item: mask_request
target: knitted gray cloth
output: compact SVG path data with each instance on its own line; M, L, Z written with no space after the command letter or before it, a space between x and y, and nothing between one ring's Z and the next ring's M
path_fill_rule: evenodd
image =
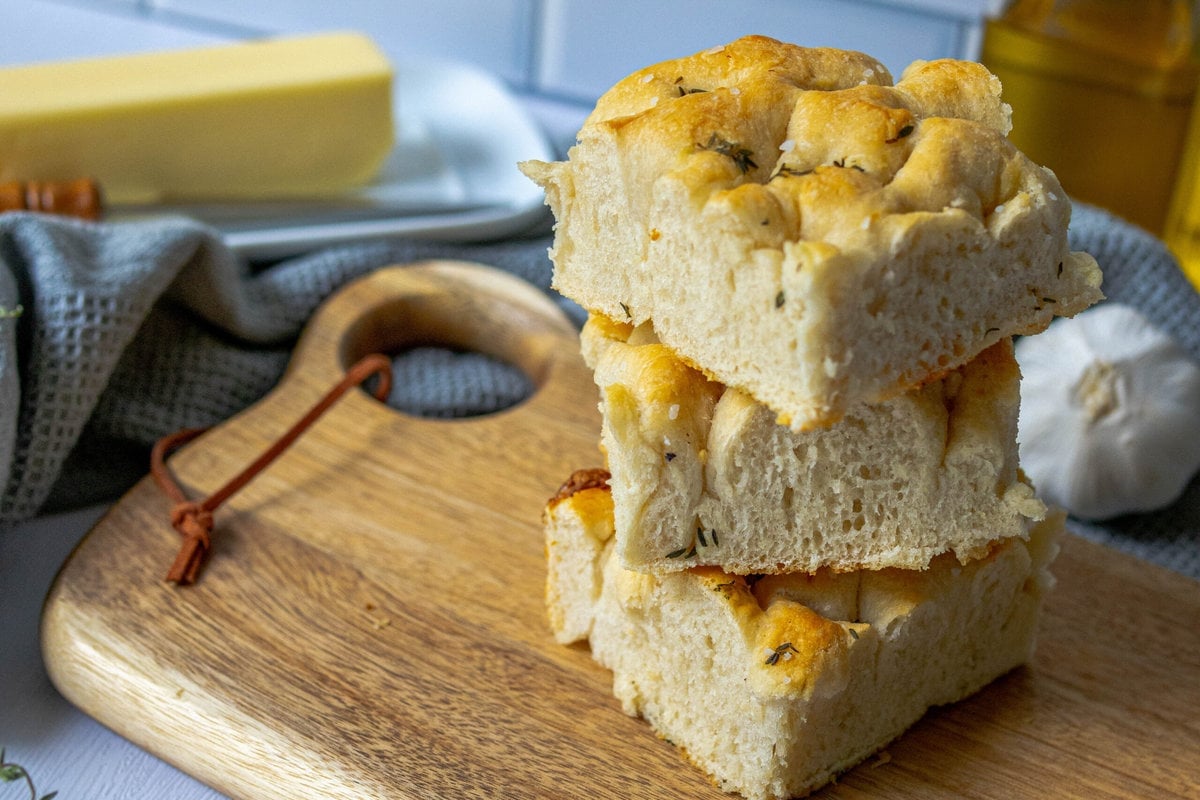
M147 470L146 448L158 438L182 427L206 427L234 415L264 395L280 379L297 335L315 307L341 285L378 267L428 258L459 258L490 263L549 291L548 237L478 245L396 240L338 248L256 269L241 263L211 230L186 219L106 226L29 214L0 214L0 533L41 510L109 498ZM458 416L485 413L512 405L529 392L528 380L512 367L482 356L422 348L397 359L395 388L390 405L426 416ZM576 306L552 294L578 323L582 314Z
M1076 205L1070 232L1072 249L1088 251L1096 258L1104 274L1103 290L1108 300L1125 303L1139 310L1147 319L1178 342L1195 359L1200 362L1200 297L1163 243L1155 237L1099 209ZM1166 509L1150 513L1129 515L1098 524L1071 519L1072 530L1090 538L1200 579L1200 476L1194 476L1181 498Z
M549 292L548 237L476 245L397 241L345 246L269 265L243 265L210 230L185 219L121 225L95 225L37 215L0 214L0 532L46 508L112 498L146 470L145 452L155 439L180 428L212 425L242 410L264 395L280 378L297 335L316 306L345 282L385 265L435 257L462 258L488 263L517 275ZM1072 247L1093 253L1104 270L1107 297L1136 306L1200 361L1200 300L1159 240L1097 209L1077 205L1071 232ZM510 368L481 356L423 348L396 360L397 392L389 402L413 413L435 416L483 414L515 403L530 390L526 378ZM1165 511L1120 519L1104 525L1072 524L1082 534L1196 577L1200 577L1200 481L1194 481L1183 499ZM559 300L577 324L582 318L577 306Z

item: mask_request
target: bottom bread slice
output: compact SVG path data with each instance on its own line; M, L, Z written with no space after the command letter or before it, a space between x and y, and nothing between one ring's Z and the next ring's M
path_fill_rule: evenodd
M659 575L624 570L614 552L611 494L601 470L576 473L546 506L544 517L548 564L547 605L552 630L561 644L587 640L596 661L613 671L614 693L626 713L640 716L723 789L753 800L799 797L815 790L893 741L933 706L956 702L1030 658L1043 594L1054 582L1049 570L1064 517L1055 512L1034 527L1028 540L1006 538L984 557L962 565L952 554L935 558L928 569L737 576L709 566Z

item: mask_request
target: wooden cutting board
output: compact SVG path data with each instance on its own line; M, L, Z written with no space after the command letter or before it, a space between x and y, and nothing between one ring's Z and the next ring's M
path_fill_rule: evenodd
M345 288L316 313L279 388L254 407L205 435L171 458L172 471L194 497L211 493L304 412L361 354L432 342L485 352L519 365L538 387L531 399L502 413L467 420L439 421L405 416L356 388L264 473L217 512L213 554L198 584L181 588L163 582L179 541L167 518L169 504L152 481L142 481L103 518L66 563L46 602L42 631L45 659L56 686L78 707L139 745L234 798L718 798L724 796L640 721L624 716L610 695L610 676L580 647L556 646L544 621L541 506L574 468L599 465L597 395L571 326L541 293L499 272L476 266L441 262L383 270ZM879 757L853 770L819 796L846 798L1129 798L1200 797L1200 584L1073 537L1064 543L1035 661L960 704L934 711Z

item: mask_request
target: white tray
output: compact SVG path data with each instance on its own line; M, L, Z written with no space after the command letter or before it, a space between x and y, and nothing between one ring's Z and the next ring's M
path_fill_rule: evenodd
M460 241L488 240L522 232L548 215L542 190L519 172L517 162L527 159L551 160L554 156L546 137L512 95L493 76L463 64L427 61L397 64L395 81L396 147L372 186L323 203L230 204L177 207L168 210L192 216L217 228L232 249L250 259L283 258L327 246L388 237L403 237Z

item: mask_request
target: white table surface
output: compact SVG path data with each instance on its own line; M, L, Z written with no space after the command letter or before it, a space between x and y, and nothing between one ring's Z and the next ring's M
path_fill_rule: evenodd
M55 576L73 548L104 510L96 508L40 518L0 535L0 744L8 761L22 765L32 777L40 797L57 790L57 800L147 800L151 798L177 800L215 800L219 794L105 728L67 702L51 684L43 664L39 639L39 623L42 603ZM0 800L28 798L27 787L19 783L0 784Z

